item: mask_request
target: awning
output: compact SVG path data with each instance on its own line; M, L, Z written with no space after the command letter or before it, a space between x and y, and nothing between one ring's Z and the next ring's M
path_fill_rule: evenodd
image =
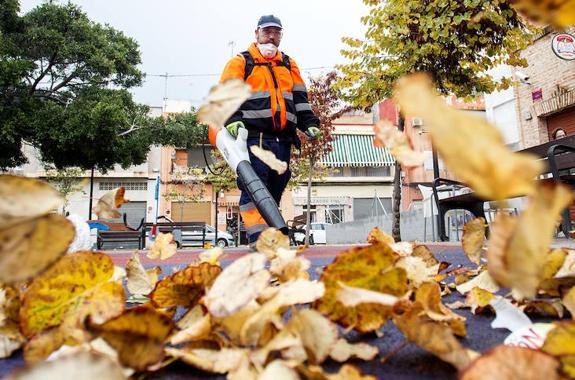
M332 151L321 159L322 164L332 167L372 167L393 166L395 162L388 149L374 146L374 135L334 135L334 140L332 143Z

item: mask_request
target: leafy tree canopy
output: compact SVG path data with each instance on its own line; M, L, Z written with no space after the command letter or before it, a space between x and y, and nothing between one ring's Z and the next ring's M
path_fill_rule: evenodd
M86 169L94 167L104 171L120 163L123 167L144 162L151 144L173 143L184 146L198 141L197 121L192 114L166 120L162 118L151 119L147 117L148 108L134 102L128 90L142 83L143 74L137 67L141 62L138 44L118 30L94 22L77 6L70 3L63 5L48 3L41 5L22 16L18 16L18 0L0 0L0 126L0 167L10 167L26 162L20 150L24 142L39 149L43 161L54 164L58 167L77 166Z
M343 38L348 48L342 51L343 55L351 60L350 64L340 66L345 78L338 82L339 88L347 88L347 99L357 106L369 107L378 101L390 97L394 82L400 77L411 72L426 71L432 75L440 91L445 94L452 93L458 96L467 97L506 88L512 83L508 77L498 81L488 74L489 70L500 64L522 66L527 63L519 57L519 53L530 41L531 31L506 0L363 0L371 8L369 14L361 19L367 27L365 39Z

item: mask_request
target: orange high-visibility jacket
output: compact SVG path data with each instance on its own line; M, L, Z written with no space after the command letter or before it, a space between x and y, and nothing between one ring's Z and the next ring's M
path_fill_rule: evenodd
M290 69L283 64L283 53L279 51L273 59L267 59L262 56L254 42L247 50L256 64L251 73L244 81L252 87L252 94L230 118L225 125L240 120L244 122L249 131L282 136L295 136L295 127L305 132L309 126L319 126L319 120L312 111L309 103L306 88L298 67L294 60L289 57ZM244 79L246 63L244 56L240 54L231 59L227 64L220 78L220 82L234 78Z

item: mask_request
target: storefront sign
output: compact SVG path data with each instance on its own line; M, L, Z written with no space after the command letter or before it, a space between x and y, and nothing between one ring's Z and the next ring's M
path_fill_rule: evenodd
M575 59L575 37L569 34L565 33L561 33L554 36L552 43L552 49L555 54L561 59L570 61Z
M543 96L542 93L542 89L539 89L532 92L532 98L533 102L536 102L542 100Z

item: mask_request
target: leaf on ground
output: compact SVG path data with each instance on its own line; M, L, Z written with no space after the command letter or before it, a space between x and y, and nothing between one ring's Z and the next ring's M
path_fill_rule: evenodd
M421 304L407 301L403 301L395 305L393 319L395 324L410 342L414 343L425 350L433 354L442 360L451 364L459 369L466 367L471 361L475 353L464 348L454 336L451 328L439 322L434 321L425 313Z
M542 299L538 300L523 300L519 306L518 306L525 314L533 316L549 318L556 318L560 319L564 317L565 308L559 299Z
M236 370L248 356L249 350L241 348L224 348L217 350L213 349L195 348L190 348L184 347L179 349L175 348L166 348L165 350L167 355L179 359L185 363L207 372L223 374Z
M370 345L366 343L361 343L351 344L344 339L339 338L333 347L329 355L333 360L340 362L345 362L352 358L355 358L367 361L374 359L377 355L379 351L377 347Z
M34 279L24 294L20 314L20 322L22 331L25 336L29 337L48 327L59 325L66 329L73 329L83 325L85 318L89 316L95 323L100 323L121 313L124 308L125 292L122 286L110 280L114 272L114 266L110 257L102 253L89 251L80 251L63 257L55 264L39 276Z
M211 318L209 314L205 313L201 305L196 305L190 310L176 323L180 331L174 333L170 339L171 345L176 345L192 341L200 340L209 336L211 332L212 328Z
M469 258L470 261L477 265L480 265L481 258L481 254L485 238L485 233L487 225L484 218L480 217L481 218L476 218L466 223L465 224L463 229L462 244L465 255Z
M300 378L296 370L288 366L287 364L280 360L274 360L266 366L263 372L258 376L258 380L299 380Z
M237 79L231 79L211 88L209 94L204 103L200 107L198 111L198 120L202 123L216 127L223 127L225 123L229 118L251 94L251 88L243 80Z
M171 257L176 254L177 250L177 245L173 238L172 233L159 233L151 247L149 251L147 256L151 259L156 259L165 260Z
M414 168L422 165L425 161L425 154L414 150L413 144L406 133L399 131L389 120L384 120L378 122L374 127L375 136L374 143L375 147L380 147L384 146L388 148L395 159L406 169Z
M300 372L306 379L315 380L376 380L376 376L367 375L363 376L359 369L349 364L344 364L337 373L328 373L324 372L323 368L319 366L315 366L311 365L309 366L301 365L297 367L298 372Z
M18 370L4 379L8 380L33 380L56 379L88 379L125 380L125 377L120 366L106 356L98 354L86 352L81 352L77 354L66 356L60 359L52 361L44 361L27 368Z
M390 244L395 243L395 241L393 237L387 234L381 230L377 227L374 227L369 233L367 238L367 242L370 244L375 244L379 243Z
M39 217L59 208L63 205L64 200L61 194L47 182L37 179L20 176L6 175L0 175L0 228L5 228L11 225Z
M125 189L123 186L112 190L103 195L98 201L95 208L95 212L98 217L106 219L110 219L121 218L121 213L117 210L123 204L129 202L128 200L124 198L125 193Z
M562 300L565 307L570 313L572 317L572 319L575 319L575 287L572 287L569 291L568 290L564 296L563 296Z
M555 326L548 334L544 344L541 350L560 359L562 371L570 378L575 378L575 321L567 321L563 322L554 322Z
M0 326L3 326L11 322L19 323L19 311L21 306L20 295L19 291L14 287L7 285L3 285L5 286L0 286Z
M265 270L266 256L260 253L255 253L239 258L223 270L207 293L205 299L206 306L212 315L219 318L229 316L256 299L263 290L268 284L270 276L269 272Z
M26 340L24 336L20 332L18 324L12 321L9 321L0 326L0 359L8 358L17 350L21 348L24 344Z
M456 335L462 336L466 335L465 323L466 319L462 316L455 313L450 309L441 303L441 290L438 284L434 282L428 282L423 284L416 290L415 297L415 301L420 304L427 315L430 318L434 321L446 323Z
M485 310L490 308L490 304L492 300L496 297L492 293L487 290L483 289L479 287L473 287L467 294L465 301L465 304L471 308L472 313L477 314Z
M510 2L515 9L521 14L526 17L531 21L540 24L541 26L552 25L557 29L561 29L575 25L575 1L571 0L556 1L552 0L511 0Z
M285 327L288 331L292 332L299 336L307 353L309 360L315 364L320 364L326 359L334 347L337 341L338 335L337 326L315 310L309 309L303 309L294 313Z
M161 361L164 355L164 345L173 328L172 320L150 307L140 306L125 311L123 314L102 324L89 323L89 329L103 338L118 352L120 362L124 365L139 371L145 370Z
M487 379L510 380L520 379L525 380L559 380L558 369L559 365L558 361L551 356L539 351L525 348L500 345L486 352L478 358L468 367L460 371L459 380L480 380Z
M543 270L542 275L543 280L549 279L554 277L563 265L567 256L567 252L563 249L554 249L546 256Z
M0 282L12 283L29 279L41 273L67 252L68 247L75 237L75 229L72 223L62 216L54 214L49 214L44 216L13 225L0 230Z
M311 266L311 262L305 258L297 255L297 251L280 248L276 252L276 257L270 261L270 272L277 277L280 282L286 282L300 278L305 279L309 278L309 275L307 271Z
M483 289L492 293L499 292L500 288L491 277L488 271L482 271L479 275L468 281L456 286L456 290L463 295L464 295L476 287Z
M549 247L552 241L553 233L562 210L571 203L574 197L571 190L565 186L553 183L538 185L535 193L530 196L526 207L518 218L503 214L498 214L493 224L487 253L488 261L488 269L492 278L502 286L513 289L514 298L534 298L537 288L542 279Z
M252 145L250 148L252 154L260 160L270 168L275 171L280 175L286 172L288 165L286 162L280 160L275 156L273 152L261 148L257 145Z
M423 258L411 255L409 256L401 257L397 263L397 267L405 269L409 283L411 288L416 288L425 282L433 281L437 275L440 269L440 263L438 262L434 265L428 266Z
M337 301L341 302L343 306L350 307L354 307L361 304L377 304L387 306L392 306L400 299L397 297L392 295L361 288L348 286L340 282L341 289L336 291L336 297Z
M314 307L334 321L345 327L352 327L361 332L376 331L391 317L391 307L373 304L362 304L355 307L346 307L336 299L336 295L342 283L348 286L361 288L400 297L407 293L407 275L404 269L394 267L395 263L399 257L387 244L376 244L370 246L353 248L337 256L335 260L325 268L321 276L321 280L326 286L325 295L315 303Z
M145 270L141 263L138 252L134 252L132 256L128 261L125 268L127 277L127 282L126 286L129 292L134 295L147 295L154 289L158 279L158 277L161 272L161 268L157 267L149 270Z
M433 143L450 172L474 190L480 196L488 199L501 200L534 192L534 179L542 170L542 163L538 162L534 156L512 152L505 144L502 136L498 129L481 117L471 115L448 106L442 98L436 95L432 81L428 75L419 73L407 76L398 81L394 93L394 97L403 114L421 117L425 120L426 128L430 132Z
M413 254L413 250L415 246L415 244L411 242L396 242L398 243L393 243L389 244L389 247L396 253L401 256L409 256Z
M276 257L277 251L281 248L285 249L289 249L289 237L285 235L279 230L275 228L266 228L260 235L256 243L256 250L261 253L264 253L270 260Z
M211 286L222 271L220 266L207 263L203 263L196 266L189 266L184 269L164 278L157 283L155 288L149 296L155 308L168 308L178 306L193 307L205 293L207 288Z

